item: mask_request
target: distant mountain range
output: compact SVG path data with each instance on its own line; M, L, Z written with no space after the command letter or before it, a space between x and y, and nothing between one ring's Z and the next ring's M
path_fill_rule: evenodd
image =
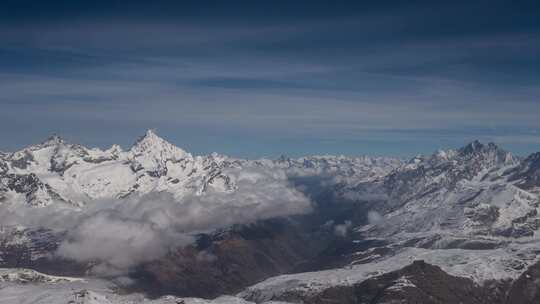
M0 289L0 303L19 303L13 297L27 297L37 303L142 303L145 297L153 297L155 303L206 303L205 300L180 297L193 296L211 298L226 294L210 303L267 303L274 301L299 303L540 303L540 244L539 239L540 152L524 158L516 157L492 143L472 142L463 147L405 160L383 157L312 156L293 159L284 156L277 159L243 160L217 154L194 156L148 130L127 152L117 145L104 150L68 143L56 136L16 152L0 154L0 222ZM139 258L125 273L101 275L94 271L102 258L91 255L86 259L74 259L68 255L58 255L59 248L81 236L79 229L104 210L93 208L105 204L135 206L128 212L141 213L134 223L144 225L148 217L152 236L169 237L169 231L194 238L190 243L174 243L154 259ZM123 255L147 254L137 246L147 247L155 242L140 243L135 233ZM165 195L183 208L160 207L156 195ZM81 214L73 228L61 229L62 222ZM162 217L167 217L167 226L154 225ZM109 234L129 233L123 226L119 228ZM125 220L125 209L113 209ZM84 279L64 278L62 274ZM22 268L32 268L45 274Z

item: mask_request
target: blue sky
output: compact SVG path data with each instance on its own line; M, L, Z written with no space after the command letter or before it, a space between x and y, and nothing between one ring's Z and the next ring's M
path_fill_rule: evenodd
M37 1L6 1L0 4L0 150L12 150L40 141L55 132L71 141L105 148L116 142L127 147L147 129L152 128L172 142L196 154L216 152L243 157L319 154L357 154L409 156L419 153L428 153L438 148L458 147L474 139L495 142L518 154L540 151L540 55L540 8L532 1L379 1L371 3L360 1L153 1Z

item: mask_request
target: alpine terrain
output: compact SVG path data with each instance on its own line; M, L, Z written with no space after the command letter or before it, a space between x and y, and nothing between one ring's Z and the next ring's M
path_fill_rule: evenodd
M515 156L492 143L472 142L460 148L404 159L385 157L312 156L289 158L246 160L216 154L195 156L168 142L152 131L148 131L127 150L115 145L106 150L69 143L57 136L15 152L0 153L0 303L95 303L406 303L540 303L540 152L524 157Z

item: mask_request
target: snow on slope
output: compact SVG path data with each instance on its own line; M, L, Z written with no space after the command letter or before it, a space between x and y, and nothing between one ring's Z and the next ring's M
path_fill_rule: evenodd
M41 273L30 269L14 268L0 268L0 282L30 283L48 283L71 282L84 282L83 279L67 277L54 276Z
M509 180L520 187L529 191L533 193L540 194L540 152L532 154L526 158L514 169L506 173L509 175Z
M451 275L469 278L480 284L493 280L515 279L524 272L526 268L537 261L538 247L539 242L531 244L513 244L507 247L490 250L438 249L407 248L399 249L395 255L388 257L382 258L374 262L349 266L344 268L277 276L247 288L237 296L258 302L262 302L279 297L287 293L296 293L306 295L314 295L329 287L340 286L349 286L388 272L400 269L416 260L422 260L429 264L438 266Z
M213 300L208 300L196 298L182 298L171 296L166 296L156 299L150 299L141 294L137 294L121 295L115 291L119 288L112 283L97 279L81 279L66 277L51 276L27 269L0 269L0 303L5 304L140 304L138 303L154 304L254 304L241 298L230 296L223 296ZM265 304L280 304L277 302L268 302Z
M387 237L401 233L427 232L440 233L450 233L467 236L476 235L486 235L508 237L532 236L539 228L540 219L538 215L539 197L509 180L508 172L520 164L511 154L492 144L484 145L477 142L472 143L458 150L440 151L429 157L418 157L384 177L381 182L349 188L348 192L378 194L382 202L374 206L376 212L382 215L378 224L363 229L372 237Z

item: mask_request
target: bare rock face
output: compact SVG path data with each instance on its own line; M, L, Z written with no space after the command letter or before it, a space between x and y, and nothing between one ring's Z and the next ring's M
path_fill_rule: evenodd
M302 264L311 259L320 251L321 244L305 238L292 224L279 220L271 220L248 226L244 226L212 235L201 236L197 246L191 246L179 249L163 259L143 265L133 276L139 283L138 288L145 292L156 295L170 294L208 298L213 298L220 295L238 292L245 287L275 275L292 272Z
M273 300L289 301L295 303L326 304L338 303L343 304L352 304L365 303L373 304L396 303L449 304L457 303L470 304L501 304L506 303L505 292L508 287L508 283L489 283L484 286L480 286L469 279L449 275L438 267L428 264L423 261L419 260L399 270L391 272L348 286L341 286L331 287L314 295L297 294L293 292L284 294Z
M511 304L515 303L524 304L540 303L540 262L532 266L517 279L513 284L508 294L508 298L507 303Z
M6 190L11 190L24 196L25 200L28 205L41 207L49 205L55 202L70 203L53 190L51 186L42 182L35 174L32 173L28 174L5 174L0 177L0 184L3 184Z
M28 268L51 274L62 275L83 276L87 269L86 265L55 257L54 254L59 244L63 239L65 234L43 228L35 229L13 228L3 228L0 232L0 268Z
M465 278L451 276L444 272L439 267L428 264L422 261L415 261L410 265L402 269L365 282L355 287L355 294L358 295L360 303L390 303L394 302L411 303L478 303L502 303L503 295L485 290L470 280Z
M540 263L530 266L519 278L514 281L487 282L480 285L466 278L451 276L439 268L421 261L417 261L399 270L382 275L351 286L331 287L315 295L306 296L306 295L292 293L286 294L275 300L281 300L306 303L321 304L339 303L344 304L368 303L373 304L394 303L451 304L455 303L472 304L527 304L540 303Z

